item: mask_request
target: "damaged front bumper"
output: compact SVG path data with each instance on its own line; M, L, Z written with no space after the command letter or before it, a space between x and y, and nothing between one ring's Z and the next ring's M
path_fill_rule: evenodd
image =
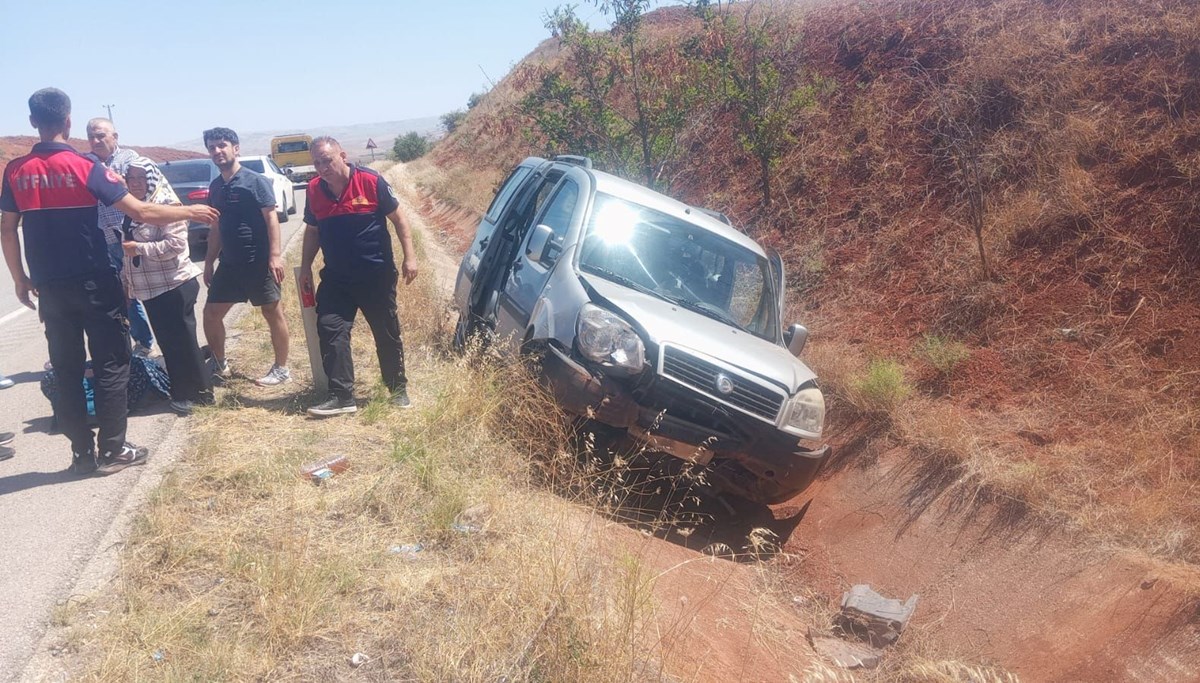
M624 380L598 375L552 344L542 360L542 376L560 406L569 412L624 430L650 447L692 462L711 466L711 477L720 488L752 501L768 504L780 503L803 491L814 481L830 457L832 448L825 444L809 447L770 424L744 416L685 388L653 380L639 382L636 389L629 388Z

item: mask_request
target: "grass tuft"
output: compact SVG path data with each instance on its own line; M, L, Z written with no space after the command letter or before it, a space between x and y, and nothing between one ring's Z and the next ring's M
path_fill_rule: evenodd
M870 362L863 373L854 378L850 386L851 392L850 401L863 412L891 416L915 391L907 378L904 366L897 361L886 359L877 359Z
M962 363L970 357L970 349L960 341L937 335L925 335L917 347L918 356L943 376L949 375Z

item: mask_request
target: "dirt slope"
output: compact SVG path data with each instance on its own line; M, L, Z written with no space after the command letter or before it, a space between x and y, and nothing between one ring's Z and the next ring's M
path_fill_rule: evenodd
M791 314L814 330L807 356L830 395L831 436L839 458L814 491L783 507L793 512L814 499L787 547L809 560L788 570L796 586L819 585L830 601L850 584L868 580L894 595L923 594L917 622L923 640L940 652L995 661L1031 680L1197 680L1200 666L1200 416L1199 275L1200 51L1200 14L1192 1L1150 0L1126 3L971 0L941 3L905 0L892 3L757 4L785 10L775 25L800 36L786 71L794 84L813 73L835 84L819 106L792 123L794 142L777 164L775 203L761 205L753 160L742 150L729 113L715 107L694 114L680 146L689 151L667 164L670 195L724 211L756 238L779 249L789 264ZM519 104L543 79L564 69L558 42L548 40L513 70L432 155L444 179L427 183L446 231L465 243L495 184L522 155L561 152L543 148ZM962 187L947 146L947 116L974 130L984 187L984 245L995 273L983 278ZM895 360L905 370L914 395L888 411L865 409L855 391L871 359ZM683 8L668 8L646 18L650 50L679 53L704 29ZM965 356L946 372L935 369L927 345L930 336L965 347Z

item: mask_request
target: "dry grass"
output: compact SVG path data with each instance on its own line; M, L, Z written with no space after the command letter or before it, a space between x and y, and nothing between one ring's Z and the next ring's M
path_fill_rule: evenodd
M462 166L444 170L435 165L427 156L409 164L409 173L418 187L457 207L480 213L488 207L498 185L504 179L500 169L474 169ZM520 160L513 160L513 164Z
M441 348L448 335L440 300L427 277L400 293L413 409L401 412L386 403L386 392L368 383L378 375L368 329L356 326L354 346L363 410L351 419L311 420L301 414L311 397L290 395L306 378L297 364L298 383L270 393L237 380L221 396L220 406L197 414L191 450L146 506L124 554L110 615L77 630L70 641L85 654L84 680L343 680L642 680L656 678L655 665L645 655L659 638L649 629L654 607L642 569L605 554L595 514L533 486L532 453L545 455L565 441L557 423L546 421L546 398L522 373L506 370L484 354L450 357ZM238 366L255 367L269 358L262 322L251 316L234 358ZM331 454L347 454L352 467L319 487L297 476L301 464ZM349 661L359 651L371 659L356 669ZM420 543L419 553L401 552L399 546ZM302 329L293 306L292 330Z

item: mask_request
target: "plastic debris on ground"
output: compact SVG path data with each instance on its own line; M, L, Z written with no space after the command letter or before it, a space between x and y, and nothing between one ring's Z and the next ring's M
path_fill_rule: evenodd
M349 468L350 462L348 456L340 455L309 463L301 467L301 476L319 485L329 480L336 474L342 473Z
M914 595L904 602L884 597L865 584L858 584L842 595L841 609L835 621L836 627L834 633L809 632L808 639L814 650L826 660L845 669L870 669L878 665L884 654L884 647L895 644L915 611L919 596Z
M483 531L487 520L491 512L491 506L486 503L481 503L467 508L457 515L450 528L455 531L462 533L471 534L478 533Z
M388 553L402 556L408 558L416 558L425 548L424 544L420 543L408 543L410 544L395 545L389 548Z
M843 594L839 624L845 630L852 633L862 640L874 646L889 646L897 640L914 612L918 601L918 595L913 595L904 603L898 600L886 598L873 590L866 584L860 584L852 587L850 591Z

